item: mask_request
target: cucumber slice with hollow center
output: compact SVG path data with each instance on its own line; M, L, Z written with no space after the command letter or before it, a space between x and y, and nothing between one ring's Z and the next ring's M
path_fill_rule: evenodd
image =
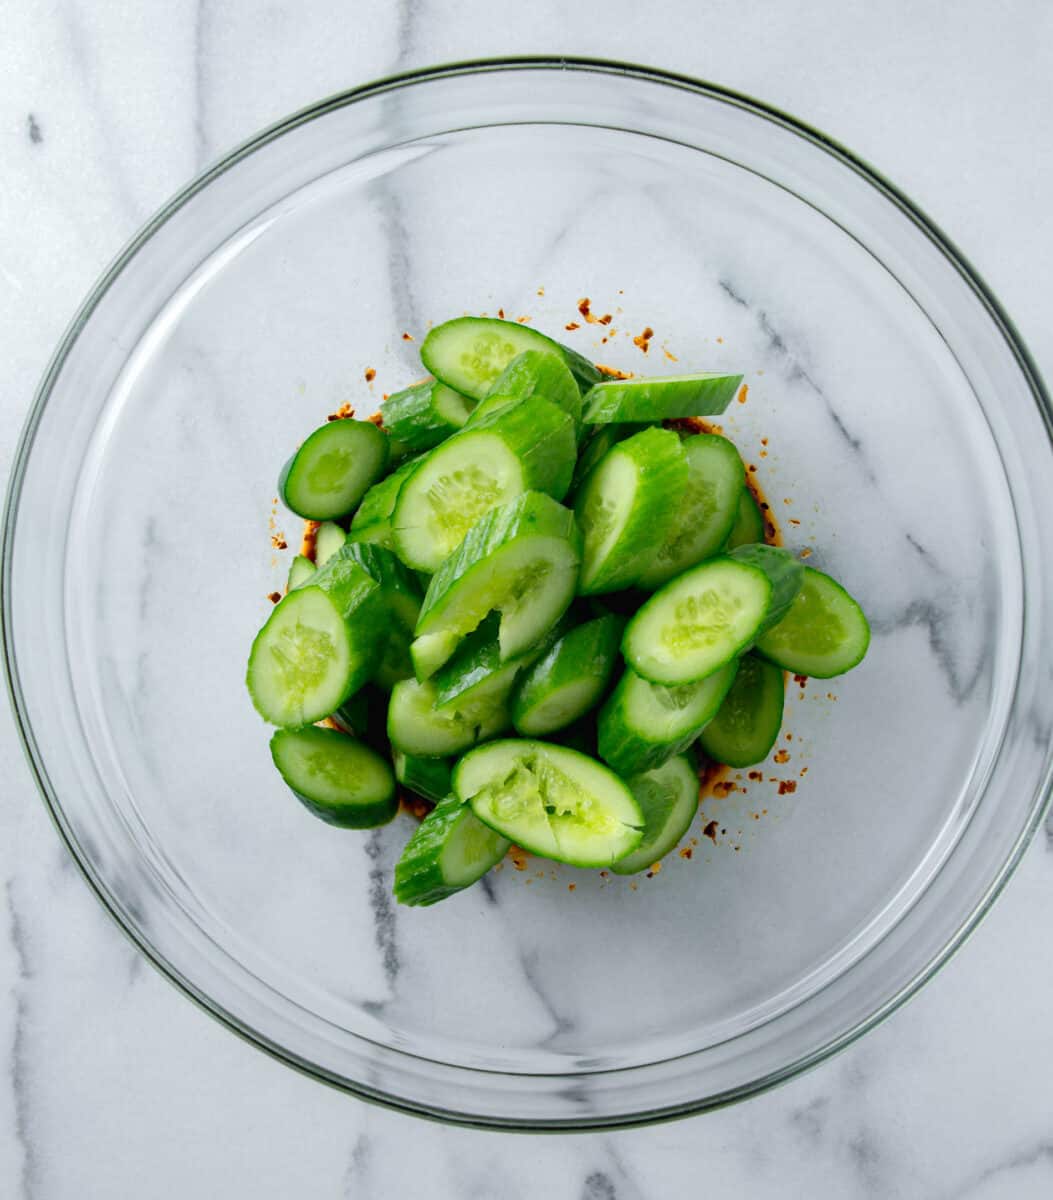
M316 533L315 540L315 565L320 568L327 564L330 559L334 557L343 546L347 539L347 533L341 526L331 521L326 521L321 523Z
M717 373L699 373L690 375L662 377L636 377L623 380L611 379L595 384L585 396L583 403L583 418L586 423L657 421L720 414L726 409L742 381L742 376Z
M387 761L368 747L341 732L309 726L298 730L280 729L273 736L270 744L273 761L286 783L309 810L328 823L345 828L364 829L387 823L398 809L393 771Z
M483 400L478 404L466 423L471 425L510 407L519 401L538 395L565 411L571 416L577 429L581 424L582 402L581 393L574 378L561 355L553 351L531 349L517 355L499 375Z
M627 668L615 689L600 711L598 721L598 748L600 756L623 777L656 768L688 748L719 710L737 672L739 660L733 660L700 682L670 687L651 683Z
M644 821L638 805L625 783L604 766L578 752L546 742L522 739L498 741L465 754L453 771L453 788L459 799L469 802L479 819L505 837L533 853L581 867L605 867L625 856L640 843Z
M740 546L753 543L763 543L765 539L765 521L759 506L749 487L744 486L740 491L736 518L729 535L726 548L729 552Z
M623 641L624 657L636 673L653 682L669 685L692 683L705 678L749 648L767 616L773 590L769 576L759 567L722 556L708 560L672 580L652 596L637 612L628 625Z
M376 426L368 422L340 419L323 425L311 434L284 466L279 479L279 493L285 506L301 517L320 521L342 516L352 511L368 488L383 474L389 455L388 439Z
M678 436L671 431L650 428L615 445L590 474L574 503L585 540L579 591L583 594L598 594L617 590L633 585L657 546L661 544L675 521L677 498L683 493L688 477L687 459Z
M392 753L392 760L397 781L410 790L437 804L446 797L450 795L452 764L450 760L442 758L425 758L407 754L395 748Z
M743 657L734 682L716 716L704 729L699 738L699 745L709 758L735 768L747 767L765 761L775 742L782 723L785 684L782 670L771 663L750 654Z
M830 678L848 671L862 661L869 647L870 629L863 611L851 595L831 577L813 568L805 568L803 583L787 613L780 622L761 636L756 648L763 656L789 672L819 678Z
M788 612L804 581L804 567L790 552L782 548L761 544L739 546L728 555L732 560L750 565L764 571L772 585L772 594L768 609L757 636L780 622Z
M437 380L429 380L392 394L382 403L380 411L384 429L404 451L424 451L436 446L464 426L474 405L473 401Z
M459 706L451 704L439 709L434 684L429 681L421 684L414 679L398 681L392 689L388 712L388 735L392 745L406 754L422 757L447 757L459 754L471 747L508 729L510 725L510 715L506 699L487 697Z
M481 822L469 806L453 796L447 796L424 819L407 844L395 868L394 895L399 903L419 906L430 905L447 898L476 882L504 857L510 846L509 841Z
M287 579L286 592L291 591L312 576L316 569L316 565L309 559L302 555L296 555L291 564Z
M679 755L658 768L630 777L626 781L641 809L645 821L643 837L639 846L624 858L611 866L615 874L627 875L646 870L674 849L687 832L698 810L700 787L696 769L689 756Z
M637 579L637 586L652 591L684 570L719 552L725 543L738 514L738 499L745 486L745 477L741 459L733 444L721 435L697 434L685 438L682 444L688 467L686 485L679 497L669 498L675 509L672 526Z

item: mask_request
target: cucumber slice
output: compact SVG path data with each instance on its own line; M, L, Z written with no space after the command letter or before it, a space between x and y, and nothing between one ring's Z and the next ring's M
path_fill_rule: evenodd
M509 841L479 821L469 806L452 796L447 796L424 819L407 844L395 868L394 895L399 903L419 906L430 905L447 898L476 882L504 857L510 846Z
M521 678L512 701L512 719L517 732L529 737L539 737L565 727L581 717L597 703L606 688L618 658L619 643L625 621L617 615L605 615L578 626L565 634Z
M617 772L624 777L657 768L689 747L720 709L738 670L738 660L733 660L700 682L671 687L650 683L628 667L598 717L598 749L600 756Z
M765 523L763 515L751 490L744 486L739 496L736 519L729 535L726 549L730 551L740 546L753 543L763 543L765 539Z
M687 832L698 811L700 786L696 768L688 756L679 755L658 768L630 777L626 781L640 807L645 819L643 839L636 849L612 866L612 872L621 875L633 874L648 868L671 852Z
M545 350L527 350L515 357L501 373L466 422L470 425L510 407L517 402L535 395L541 396L565 411L571 416L578 430L581 425L582 403L581 392L563 357L557 353Z
M393 473L374 485L365 495L351 523L347 538L354 541L375 543L389 549L394 548L391 519L399 493L404 482L421 461L420 457L415 457L401 464Z
M253 642L248 664L246 683L254 705L264 719L278 726L298 728L327 717L346 701L372 674L387 637L389 625L379 584L354 560L340 553L276 606Z
M316 569L315 563L302 555L297 555L292 561L288 575L286 589L288 593L312 576Z
M332 825L356 829L371 828L389 822L398 810L394 776L390 764L367 746L337 731L309 726L299 730L279 729L269 742L274 763L287 785L311 812Z
M709 758L735 768L747 767L765 761L776 740L782 723L784 696L784 676L781 668L749 653L741 660L736 677L718 713L699 736L699 746Z
M457 705L483 697L498 696L504 701L510 696L517 673L525 663L520 656L505 662L501 660L499 637L499 617L495 614L486 618L476 630L465 638L452 658L434 674L438 707Z
M685 438L683 445L688 471L686 488L676 500L673 525L637 580L637 586L652 591L684 570L719 552L724 545L738 514L738 500L745 487L744 469L738 452L729 440L719 435L697 434Z
M583 398L583 420L591 425L615 422L644 422L721 414L732 400L742 380L742 376L716 373L700 373L682 376L629 378L624 380L611 379L596 383Z
M367 489L382 476L388 462L389 448L387 439L377 427L369 422L341 419L323 425L311 434L284 466L279 479L279 493L286 507L303 518L322 521L345 515L353 510Z
M751 544L735 548L728 556L733 560L753 566L765 572L772 585L772 595L768 610L758 632L758 636L780 622L787 614L804 581L804 567L790 552L782 548L760 544Z
M437 804L450 794L452 764L451 760L440 758L424 758L406 754L396 748L392 755L396 780L410 790Z
M583 426L584 441L574 471L571 488L571 493L577 493L588 476L614 445L648 428L646 424L622 423L598 426Z
M753 643L771 605L773 587L768 575L760 567L723 556L706 561L670 581L642 606L628 624L623 641L623 655L635 672L650 681L671 686L700 681L739 655Z
M341 526L331 521L324 521L318 528L315 541L315 565L319 568L327 564L330 559L341 549L347 539L347 533Z
M406 564L433 573L457 548L470 528L491 510L532 489L562 499L568 490L577 451L573 423L567 414L539 396L533 396L465 430L436 448L402 486L392 518L395 548Z
M557 353L563 358L579 385L589 387L604 378L595 366L576 352L525 325L492 318L461 317L441 324L430 331L421 346L421 359L430 373L459 392L477 400L483 399L501 373L518 354L531 349Z
M387 732L392 745L403 753L419 757L447 757L456 755L508 729L510 725L510 714L506 700L484 698L475 703L438 707L436 689L431 681L420 683L413 678L397 682L392 690L388 711Z
M762 635L755 647L762 655L780 667L793 673L819 678L830 678L846 672L863 660L869 646L870 629L863 611L851 595L831 577L813 568L805 568L803 583L789 611L779 623Z
M575 510L585 538L579 592L586 595L610 592L633 585L657 545L661 545L676 518L676 498L684 493L688 476L687 460L679 438L672 430L647 429L614 446L589 476L575 501Z
M373 682L388 692L396 682L414 676L414 671L410 648L422 601L422 591L415 575L405 567L393 553L378 544L353 542L349 540L343 553L358 562L380 585L383 601L388 617L389 632L373 676Z
M573 598L581 556L581 538L572 513L546 495L531 491L509 504L493 510L473 527L457 551L443 563L428 587L417 628L413 654L419 677L427 677L452 656L463 637L478 627L486 615L495 610L501 614L498 637L502 662L513 659L536 645L563 615Z
M365 738L369 727L369 706L368 689L364 688L358 691L330 715L330 719L346 733L354 737Z
M580 867L605 867L622 858L640 844L644 822L640 808L625 783L609 769L580 753L551 743L522 739L498 741L465 754L453 771L453 788L459 799L469 802L479 819L505 837L532 853Z
M392 394L382 404L380 410L384 429L403 451L424 451L436 446L464 426L475 403L438 380L429 380Z

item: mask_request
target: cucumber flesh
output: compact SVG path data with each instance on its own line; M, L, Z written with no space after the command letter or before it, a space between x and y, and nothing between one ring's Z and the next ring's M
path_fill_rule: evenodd
M758 637L785 618L804 581L804 567L790 552L782 548L761 544L753 544L736 547L729 555L732 560L750 565L764 571L772 585L772 594L768 610L758 632Z
M376 426L368 422L341 419L327 423L312 433L283 467L279 481L279 493L285 506L302 518L322 521L346 515L354 509L365 492L383 473L388 463L389 449L387 438Z
M520 739L494 742L466 754L454 768L453 787L459 799L469 802L479 819L512 842L535 854L580 867L608 867L636 848L641 839L644 821L640 808L626 784L610 770L583 754L548 742Z
M291 564L287 579L286 592L291 591L312 576L316 569L315 563L302 555L296 555Z
M718 713L699 736L699 746L709 758L735 768L748 767L764 761L775 743L782 723L785 684L782 670L765 660L750 654L743 657L735 680Z
M485 619L476 630L463 640L454 656L433 675L439 707L474 701L477 697L500 696L506 700L511 692L517 673L524 664L520 657L502 662L499 638L499 617L495 613Z
M438 380L430 380L413 386L391 395L382 403L380 411L384 429L395 441L403 452L423 451L433 448L464 426L475 403Z
M331 521L326 521L321 523L316 533L315 544L315 565L319 568L323 567L342 547L347 539L347 533L341 526Z
M420 906L430 905L445 899L475 883L504 857L510 846L509 841L479 821L469 806L453 796L447 796L424 819L407 844L395 868L394 895L398 903Z
M508 729L510 725L510 715L507 702L490 698L458 706L438 707L435 685L429 681L421 683L411 678L396 683L392 690L388 712L387 732L392 745L405 754L429 759L454 756Z
M578 430L581 425L582 401L580 389L561 355L547 350L526 350L514 358L497 378L484 399L479 404L468 419L469 426L510 407L517 402L538 395L565 411L571 416Z
M396 749L392 754L395 776L398 782L415 793L437 804L450 794L452 764L450 760L442 758L424 758L406 754Z
M611 866L615 874L628 875L647 869L673 850L688 831L698 811L700 790L698 774L689 756L678 755L659 767L631 777L626 780L643 813L645 822L643 837L639 846L624 858Z
M753 543L763 543L765 539L765 521L759 506L749 487L743 487L739 497L736 519L729 535L726 549L730 551L740 546Z
M391 519L402 485L421 460L418 456L405 462L384 479L373 485L365 495L351 523L347 538L354 541L379 544L388 549L394 549Z
M585 396L583 403L583 418L586 423L599 424L603 423L652 421L722 414L733 398L742 380L742 376L716 373L699 373L690 375L659 378L641 377L622 380L608 380L595 384Z
M309 810L328 823L345 828L364 829L384 824L392 819L398 809L393 772L388 762L370 748L340 732L309 726L298 730L281 729L275 732L270 743L273 761L286 783Z
M573 473L571 492L576 494L592 470L598 465L614 445L649 427L645 424L620 423L596 426L583 426L584 441Z
M623 641L623 654L634 671L649 681L669 686L696 682L709 676L751 646L769 611L773 589L768 575L757 566L723 556L710 559L675 578L653 595L637 612L628 624Z
M851 595L831 577L813 568L805 568L803 583L788 612L779 623L764 633L757 643L757 651L780 667L793 673L819 678L831 678L852 669L863 659L869 646L870 629L863 611Z

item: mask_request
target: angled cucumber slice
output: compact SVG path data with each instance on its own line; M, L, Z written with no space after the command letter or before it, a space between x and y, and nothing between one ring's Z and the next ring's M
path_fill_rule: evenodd
M758 636L780 622L787 614L804 581L804 567L790 552L782 548L760 544L739 546L729 553L733 560L753 566L765 572L772 585L772 595L767 613L758 632Z
M582 400L580 390L563 357L555 351L530 349L518 354L499 375L485 397L468 418L467 424L474 424L521 401L537 394L567 412L574 419L576 429L581 426Z
M325 565L343 546L347 538L346 531L339 525L331 521L326 521L321 523L317 531L315 541L315 565L319 568Z
M640 843L644 821L638 805L626 785L610 770L583 754L551 743L520 739L496 741L466 754L453 770L453 788L459 799L470 802L475 815L498 833L533 853L581 867L603 867L620 860Z
M416 576L404 566L393 553L378 544L347 541L343 554L359 563L379 583L388 619L389 633L372 680L388 692L396 682L414 675L410 648L422 601L422 591Z
M279 478L279 493L285 506L303 518L321 521L343 516L353 510L365 492L383 473L388 461L389 449L387 438L376 426L368 422L341 419L330 422L315 430L286 463Z
M291 591L312 576L316 569L315 563L302 555L297 555L291 563L287 579L286 592Z
M765 523L763 515L749 487L744 487L740 493L736 518L729 535L726 549L730 551L740 546L753 543L763 543L765 539Z
M393 538L391 519L399 493L404 482L420 462L420 457L415 457L401 464L395 471L369 489L363 498L351 523L347 538L354 541L376 543L388 549L393 549Z
M309 726L299 730L279 729L272 737L270 747L274 763L288 786L310 811L328 823L345 828L364 829L384 824L392 819L398 807L391 764L367 746L340 732Z
M457 391L476 400L483 399L500 374L519 353L532 349L554 352L562 357L580 385L588 387L605 377L594 366L576 352L525 325L491 318L462 317L446 322L430 330L421 347L421 358L429 372Z
M512 719L517 732L529 737L540 737L571 724L592 708L599 700L607 686L618 658L619 642L625 622L620 616L609 614L591 620L568 631L521 676L512 699Z
M672 431L650 428L615 445L587 478L575 501L575 510L585 538L579 592L587 595L614 591L633 585L658 544L662 543L676 518L677 501L686 487L688 472L686 457L679 437Z
M452 760L441 758L424 758L406 754L396 748L391 755L397 781L410 790L437 804L451 793Z
M623 380L611 379L596 383L584 397L583 419L587 423L658 421L696 416L721 414L733 398L742 380L742 376L717 373L699 373L690 375L663 377L636 377Z
M380 411L384 429L403 451L424 451L436 446L464 426L475 403L438 380L428 380L392 394L382 403Z
M618 423L609 425L583 426L582 434L584 439L572 478L571 493L576 494L588 476L614 445L649 427L645 424Z
M499 618L496 613L486 618L475 631L464 638L453 657L438 670L433 677L439 707L471 702L480 697L499 696L506 700L510 695L517 675L527 660L521 656L505 661L501 659L499 636Z
M756 649L766 658L789 672L819 678L830 678L850 670L863 659L869 646L870 629L863 611L851 595L831 577L813 568L805 568L803 583L786 616L758 639Z
M459 706L455 704L438 708L435 685L430 681L419 683L413 678L397 682L392 690L388 711L387 733L392 745L406 754L418 757L448 757L456 755L508 729L511 724L507 700L487 697Z
M777 738L782 722L785 684L782 669L749 653L741 661L737 675L718 713L699 736L699 746L709 758L735 768L750 766L765 761Z
M734 660L699 682L670 687L651 683L627 668L614 691L601 709L598 720L598 748L600 756L623 777L654 769L687 749L719 710L737 672L739 660Z
M690 756L678 755L659 767L631 777L625 780L641 808L645 821L643 837L637 849L611 866L614 873L624 875L633 874L648 868L672 851L690 828L699 807L699 777Z
M399 903L419 906L430 905L447 898L476 882L504 857L511 845L506 839L479 821L469 806L453 796L447 796L424 819L407 844L395 868L394 895Z
M537 644L567 610L573 597L581 554L581 539L572 513L546 495L531 491L509 504L491 511L472 528L457 551L444 561L429 586L420 615L413 651L419 677L427 677L452 656L461 640L495 609L501 614L498 637L502 661L513 659Z
M719 552L725 544L737 516L739 498L745 487L744 469L738 452L728 439L716 434L695 434L684 439L683 446L688 468L686 488L674 501L675 512L673 523L662 542L658 545L637 581L637 586L652 591L684 570Z
M747 649L754 641L769 611L774 588L767 574L757 566L722 556L708 560L675 578L653 595L630 620L623 639L623 654L634 671L649 681L669 685L692 683L704 679Z

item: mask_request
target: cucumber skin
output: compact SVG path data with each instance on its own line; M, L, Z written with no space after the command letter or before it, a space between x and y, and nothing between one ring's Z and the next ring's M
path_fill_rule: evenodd
M398 903L415 906L428 906L450 897L478 880L505 856L511 843L497 835L492 861L487 862L476 878L465 884L451 885L443 876L440 865L440 857L447 839L458 822L466 817L478 821L470 807L453 796L446 796L423 820L406 845L395 868L393 892Z
M413 458L403 463L393 472L367 491L350 525L348 540L375 543L389 549L393 549L393 538L391 526L391 519L402 486L421 460L422 456Z
M523 467L525 490L543 492L561 501L569 491L577 455L577 440L573 419L567 412L541 395L531 395L466 428L458 437L485 431L497 434L508 448L519 457Z
M391 774L391 788L388 797L360 807L357 812L352 805L342 809L318 801L300 791L290 782L279 765L276 744L283 735L295 734L302 731L278 729L270 740L272 760L287 787L312 814L332 826L347 829L367 829L385 825L393 819L399 808L395 787L395 779L389 763L370 747L354 739L362 751L375 760ZM334 737L346 737L346 735L329 730L320 730L319 733L330 733Z
M451 789L452 759L440 758L424 758L406 754L396 749L393 753L393 762L396 780L406 788L437 804L450 795Z
M700 373L696 376L667 379L656 377L625 380L607 379L593 386L583 399L583 420L590 424L630 421L657 421L716 415L724 412L736 393L743 377L716 373Z
M693 791L693 803L689 800L685 804L680 820L670 827L673 810L683 797L677 796L664 815L657 813L652 815L661 818L663 824L653 832L665 835L648 844L649 827L652 823L647 803L642 797L648 795L647 782L651 771L641 772L626 780L644 815L645 823L644 834L639 847L610 867L612 872L619 875L631 875L647 869L670 853L689 829L698 811L700 795L700 784L693 756L684 755L670 759L666 765L682 772L684 784L688 783L688 774Z
M729 691L721 710L699 736L699 748L711 759L736 769L752 766L764 762L777 740L782 724L785 688L784 672L769 661L748 654L743 658L735 683ZM729 746L721 717L725 709L738 701L738 695L747 688L761 689L763 702L777 696L777 702L763 740L741 751L735 750L729 753Z
M464 422L454 423L438 410L436 389L448 387L437 380L428 380L392 394L381 405L380 412L384 429L403 452L426 451L441 443L463 426ZM466 405L471 406L472 400L464 398Z
M497 378L485 397L469 417L467 423L470 427L484 418L504 410L519 401L537 395L549 401L570 415L578 431L581 426L582 402L581 392L562 355L545 350L526 350L515 357Z
M728 557L764 571L772 585L772 593L768 611L758 631L754 641L783 619L789 610L804 581L804 566L788 550L764 544L747 544L733 549Z
M362 496L372 484L367 484L357 498L340 511L325 511L317 510L313 512L302 511L295 507L288 498L287 489L291 477L301 456L320 435L338 426L336 422L328 422L313 431L283 465L278 478L278 494L286 508L303 519L325 521L341 517L354 510ZM370 422L346 422L362 428L369 427L382 437L382 442L376 442L373 434L367 433L363 435L368 439L374 441L374 446L380 456L379 464L374 473L374 482L382 476L390 458L391 448L386 437Z
M764 542L765 534L765 523L763 515L752 492L748 486L744 487L739 499L739 510L725 546L727 552L744 545Z

